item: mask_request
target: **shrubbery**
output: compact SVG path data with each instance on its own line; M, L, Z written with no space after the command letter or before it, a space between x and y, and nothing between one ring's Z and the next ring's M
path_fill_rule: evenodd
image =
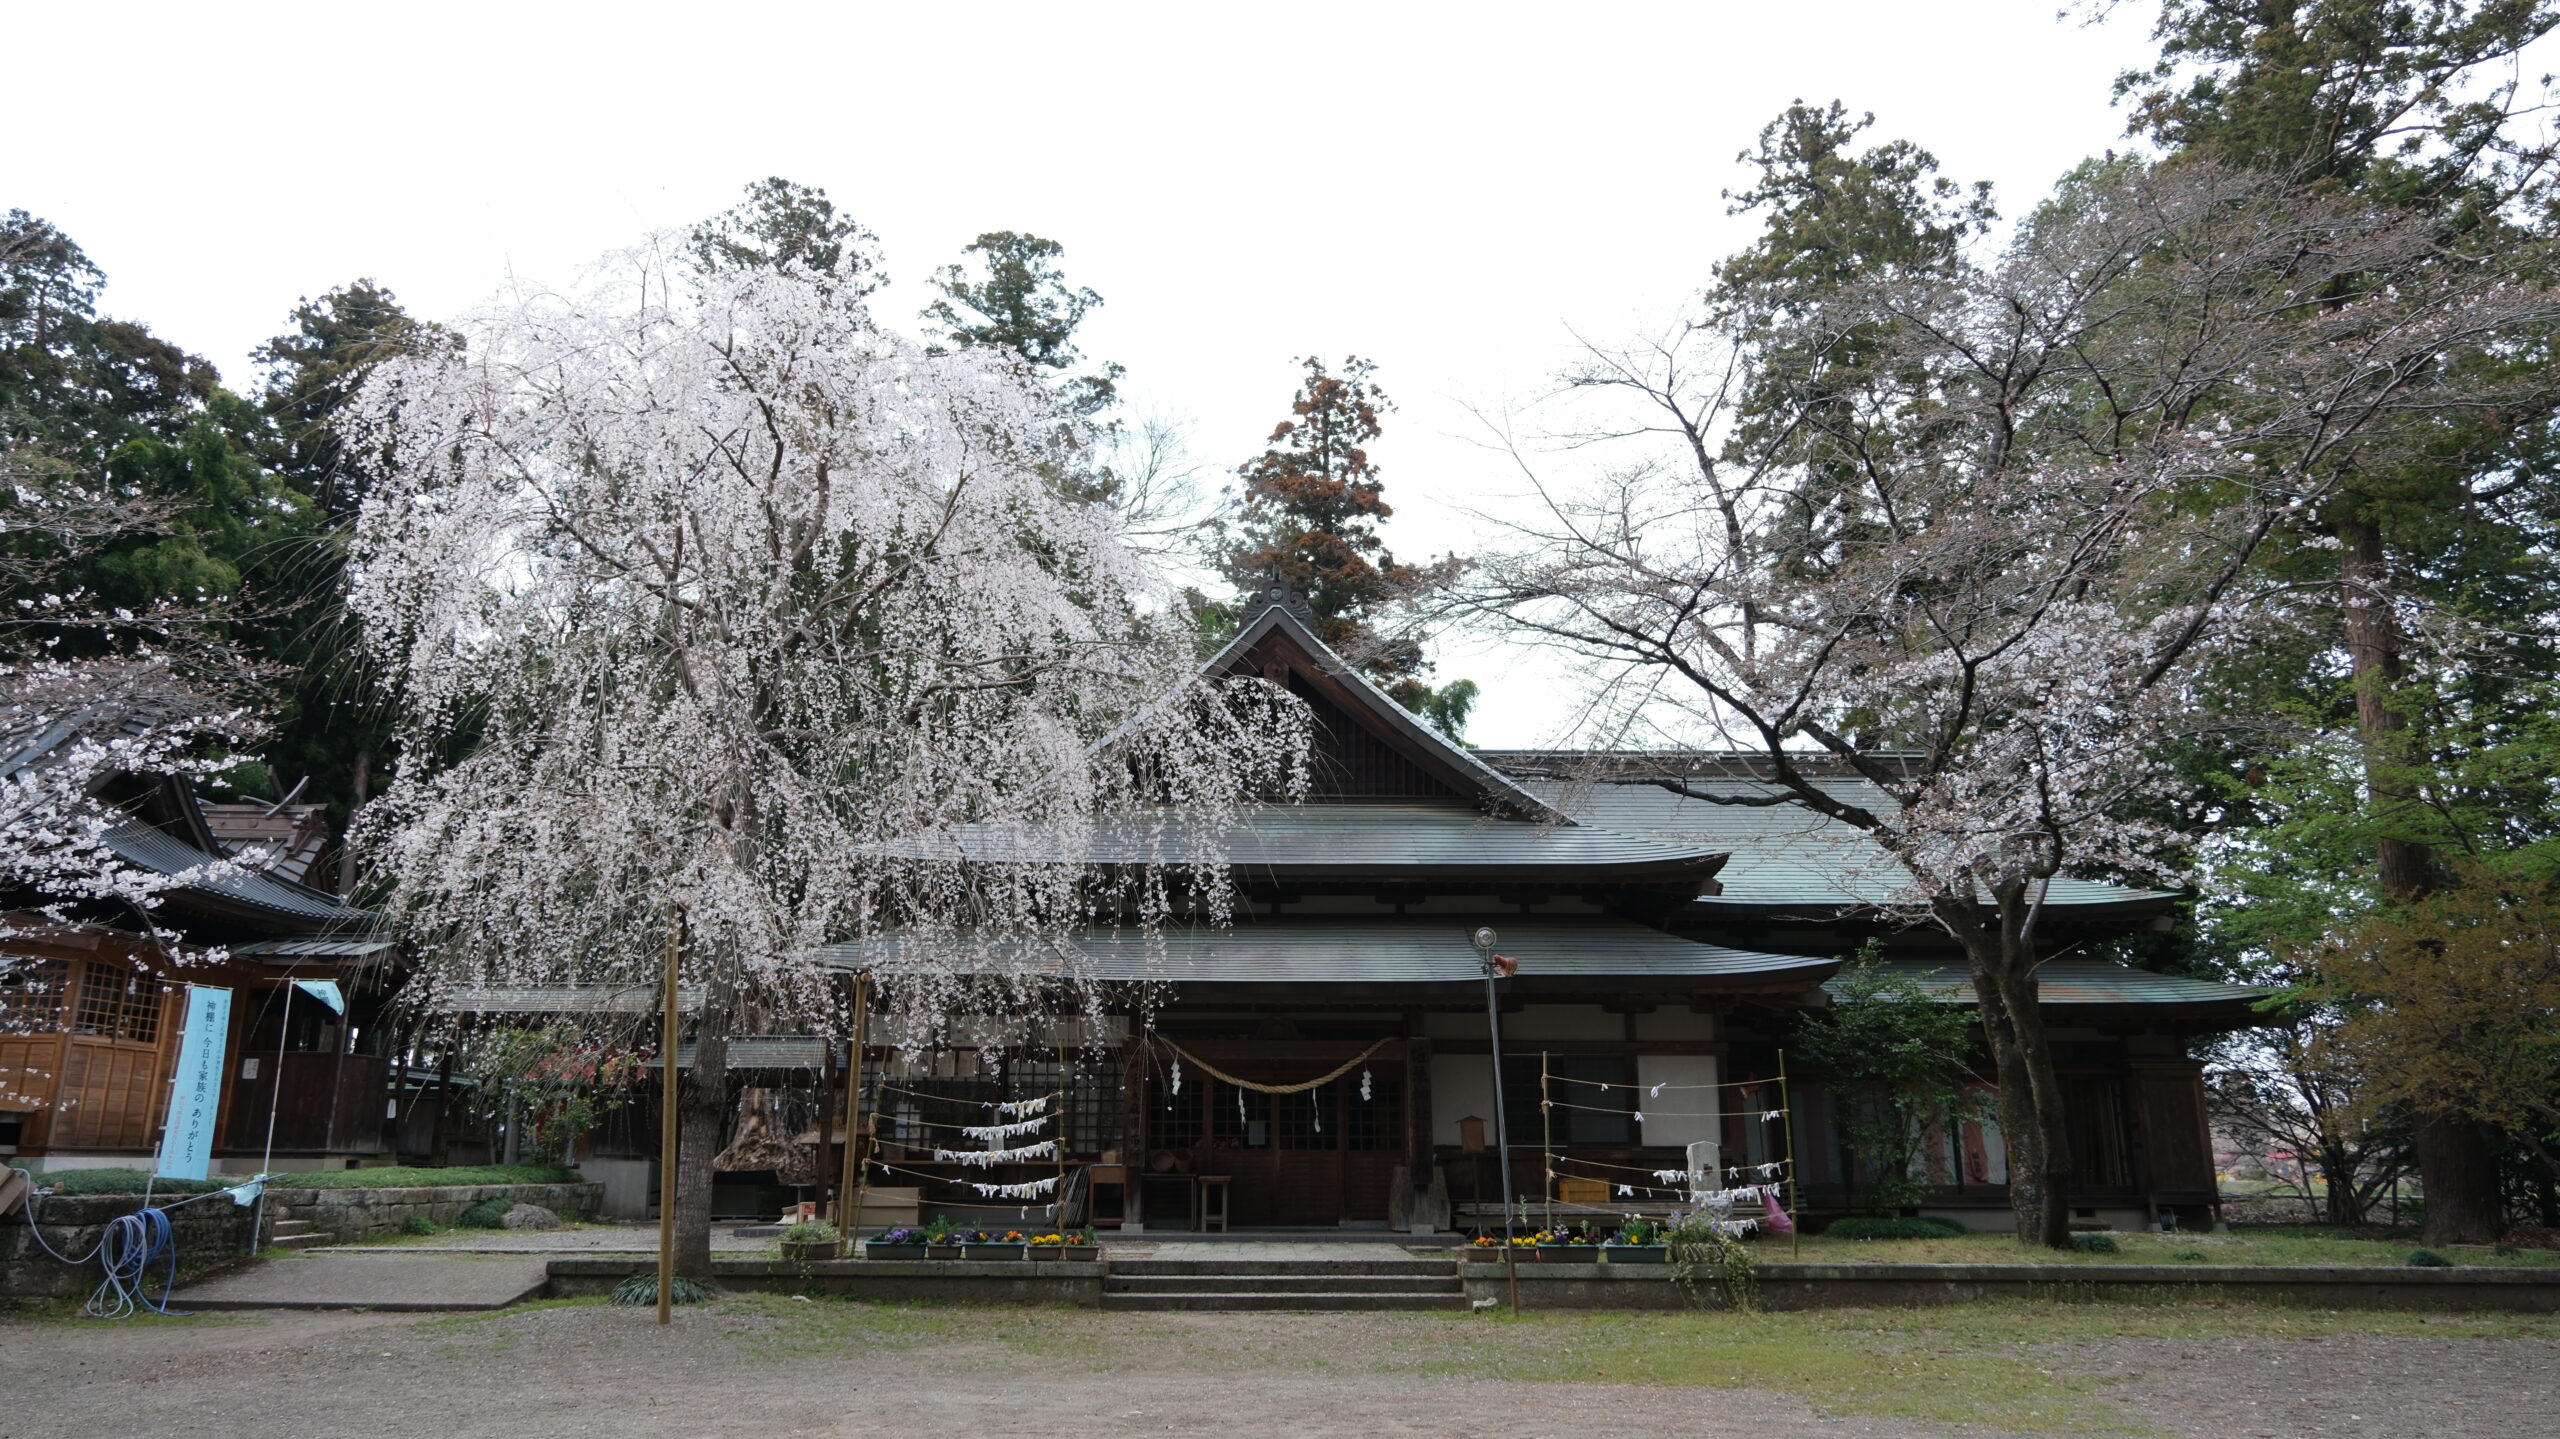
M1921 1217L1852 1217L1833 1221L1824 1232L1827 1237L1863 1240L1909 1240L1960 1237L1967 1232L1962 1226L1945 1220Z

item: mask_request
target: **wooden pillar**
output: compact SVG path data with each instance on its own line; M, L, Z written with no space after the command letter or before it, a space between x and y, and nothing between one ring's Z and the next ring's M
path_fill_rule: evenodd
M1149 1144L1145 1098L1146 1086L1147 1051L1142 1037L1130 1046L1124 1076L1125 1123L1122 1147L1125 1166L1123 1233L1142 1232L1144 1223L1143 1194Z
M1436 1174L1433 1137L1434 1125L1430 1079L1431 1043L1418 1033L1406 1044L1405 1079L1407 1118L1406 1150L1407 1170L1417 1212L1426 1208ZM1404 1216L1404 1222L1410 1225L1412 1216Z

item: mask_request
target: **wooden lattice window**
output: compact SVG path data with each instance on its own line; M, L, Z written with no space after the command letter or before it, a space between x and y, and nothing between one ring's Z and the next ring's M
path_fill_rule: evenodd
M164 985L157 976L92 963L85 965L73 1027L74 1033L146 1044L158 1042Z
M0 955L0 1033L31 1033L55 1030L61 1027L65 995L69 981L69 962L62 959L35 959Z

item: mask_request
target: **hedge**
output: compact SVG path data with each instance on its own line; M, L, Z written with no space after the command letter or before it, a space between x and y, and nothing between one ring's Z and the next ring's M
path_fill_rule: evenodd
M1925 1239L1960 1237L1968 1232L1961 1226L1946 1220L1922 1217L1850 1217L1834 1221L1822 1232L1828 1237L1857 1240Z

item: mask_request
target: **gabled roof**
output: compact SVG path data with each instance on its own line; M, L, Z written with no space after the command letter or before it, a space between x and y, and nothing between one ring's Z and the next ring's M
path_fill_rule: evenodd
M1436 915L1392 920L1306 918L1163 931L1152 936L1130 929L1080 929L1053 940L1018 940L1006 966L1037 976L1126 983L1365 985L1480 985L1479 957L1469 941L1477 919ZM1836 971L1839 960L1743 951L1689 940L1620 919L1496 916L1501 952L1518 960L1523 981L1612 979L1726 987L1810 986ZM830 946L821 951L830 965L895 978L901 970L935 970L939 941L887 936Z
M1215 677L1255 672L1284 685L1293 676L1346 712L1377 738L1450 789L1491 814L1568 826L1576 821L1442 735L1388 696L1328 647L1309 627L1281 603L1274 603L1248 621L1238 633L1203 669Z
M251 869L192 875L176 892L176 898L203 901L268 922L286 921L304 929L317 926L355 928L371 923L371 912L345 904L332 895ZM107 846L127 863L164 875L183 875L229 857L216 850L189 845L158 828L130 820L117 825L104 836Z
M2250 1025L2266 1022L2254 1007L2270 990L2161 973L2101 960L2056 958L2037 967L2040 1004L2050 1011L2133 1006L2176 1007L2194 1015ZM1969 1005L1977 998L1963 962L1896 958L1883 961L1901 977L1915 981L1939 1003Z
M1029 863L1069 858L1101 867L1137 867L1217 856L1247 878L1361 878L1386 882L1532 875L1545 882L1709 884L1727 857L1720 848L1674 843L1587 825L1553 825L1428 804L1321 804L1252 806L1216 833L1205 833L1201 819L1176 811L1104 818L1095 823L1080 845L1045 827L981 823L960 825L882 847L904 858Z
M1732 857L1718 875L1719 891L1696 902L1702 910L1725 911L1784 909L1804 913L1870 908L1893 903L1905 877L1872 839L1846 825L1793 803L1764 806L1718 805L1649 784L1575 779L1520 779L1521 786L1594 825L1660 841L1726 850ZM2108 913L2145 916L2176 897L2168 892L2062 877L2054 879L2046 904L2088 917ZM1492 754L1493 762L1519 772L1575 772L1580 757L1512 751ZM1688 773L1675 776L1691 788L1740 796L1774 795L1776 786L1750 779ZM1872 808L1890 804L1869 781L1857 777L1827 776L1814 783L1843 800Z

